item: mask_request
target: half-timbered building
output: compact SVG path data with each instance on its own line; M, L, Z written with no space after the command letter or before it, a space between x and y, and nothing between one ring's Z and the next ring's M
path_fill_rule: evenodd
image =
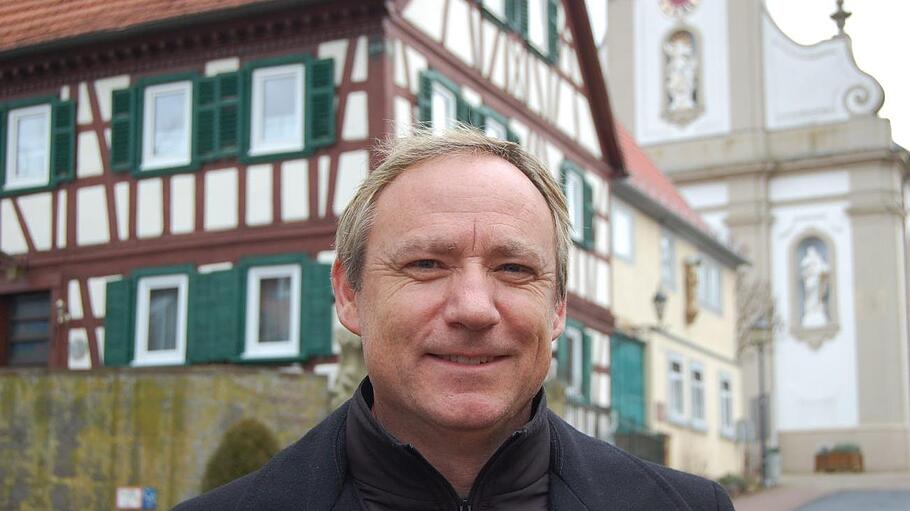
M301 363L305 368L332 374L337 348L328 273L336 220L356 186L376 163L375 141L423 124L437 130L462 122L517 142L541 158L564 185L573 223L570 263L568 341L553 352L575 402L609 407L609 335L612 330L609 242L610 179L624 172L604 83L584 3L553 0L321 1L249 0L144 2L77 0L61 4L9 1L0 6L0 245L4 272L0 278L0 365L87 369L109 366L177 366L218 363Z

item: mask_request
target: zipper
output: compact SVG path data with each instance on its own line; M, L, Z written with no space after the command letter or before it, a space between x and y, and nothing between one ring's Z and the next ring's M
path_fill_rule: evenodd
M472 511L472 505L468 502L467 498L466 500L465 498L459 506L458 511Z

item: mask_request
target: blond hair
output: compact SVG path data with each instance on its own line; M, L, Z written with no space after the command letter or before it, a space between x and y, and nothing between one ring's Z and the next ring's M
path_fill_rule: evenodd
M395 139L391 138L378 149L385 156L380 166L370 173L360 186L340 217L338 223L335 244L338 260L354 290L360 290L367 240L375 217L375 205L379 195L385 187L406 170L432 159L456 155L489 155L501 158L519 169L542 195L552 215L554 223L556 255L556 288L558 301L563 300L566 294L568 248L570 241L570 227L566 201L560 186L540 161L515 143L490 137L475 129L465 126L459 126L436 136L427 129L419 129L409 136Z

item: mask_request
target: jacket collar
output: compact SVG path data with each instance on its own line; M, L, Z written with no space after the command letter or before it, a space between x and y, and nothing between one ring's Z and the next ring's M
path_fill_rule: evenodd
M388 507L398 509L433 509L431 503L444 503L448 506L461 500L446 480L410 445L401 442L383 429L371 412L373 397L372 385L367 377L352 399L346 427L346 451L349 471L362 489L367 488L365 498L388 499L395 504ZM550 436L544 395L542 389L534 399L533 413L529 422L512 434L481 470L471 492L471 503L499 501L504 495L538 490L547 491L547 474L550 463Z

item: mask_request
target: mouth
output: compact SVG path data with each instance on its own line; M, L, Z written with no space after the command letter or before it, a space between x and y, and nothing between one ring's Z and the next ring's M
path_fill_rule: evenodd
M491 363L502 357L490 356L474 356L452 355L433 354L432 356L438 359L456 364L477 366Z

